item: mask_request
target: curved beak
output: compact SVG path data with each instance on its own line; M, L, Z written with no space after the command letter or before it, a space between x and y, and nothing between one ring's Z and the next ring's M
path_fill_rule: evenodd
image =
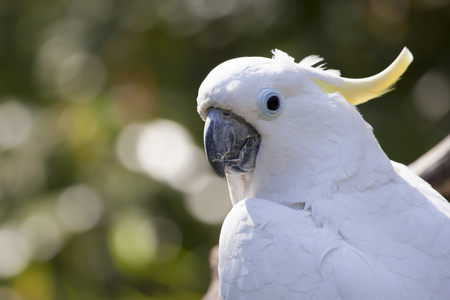
M227 174L237 174L250 172L255 168L256 158L261 140L259 133L253 127L240 117L228 111L213 108L209 110L204 131L204 142L206 154L209 162L217 174L223 178Z

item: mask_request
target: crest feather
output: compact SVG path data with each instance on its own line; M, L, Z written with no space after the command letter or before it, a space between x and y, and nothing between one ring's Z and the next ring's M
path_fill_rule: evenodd
M325 60L323 58L317 55L310 55L301 60L298 64L299 66L303 67L307 67L314 68L317 70L323 71L336 76L340 76L340 71L338 70L330 69L326 69L325 67L326 63L322 63L321 65L315 67L313 66ZM273 56L272 59L279 62L293 64L291 63L295 63L295 59L284 52L278 49L273 49L272 52Z
M326 63L323 63L315 67L313 66L321 62L323 62L324 59L322 57L315 55L311 55L306 57L301 61L300 61L299 65L305 67L313 67L318 70L323 71L336 76L340 76L340 72L339 70L331 69L326 69L325 67Z
M274 49L271 51L273 55L272 59L276 61L282 62L295 63L295 62L294 58L290 56L286 53L278 49Z
M317 64L323 61L324 59L321 57L317 55L311 55L306 57L299 62L299 65L306 67L312 67Z
M340 83L336 84L325 79L314 79L317 85L321 88L323 92L328 93L340 92L350 103L357 105L378 97L392 90L394 85L405 71L413 59L411 52L405 47L396 59L386 69L375 75L365 78L355 79L340 77Z

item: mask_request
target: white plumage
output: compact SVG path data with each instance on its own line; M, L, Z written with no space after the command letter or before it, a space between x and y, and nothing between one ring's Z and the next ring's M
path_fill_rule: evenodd
M380 74L362 80L341 78L338 71L325 70L321 67L312 67L322 60L314 55L298 63L282 51L275 51L273 59L254 57L239 58L225 62L214 69L201 85L198 98L198 112L207 123L205 130L205 146L211 163L217 172L226 174L233 206L223 225L219 245L219 271L221 294L226 299L450 299L450 206L447 201L422 180L400 164L390 161L380 147L372 132L372 128L362 118L354 106L386 92L405 70L413 57L406 48L396 61ZM226 128L220 136L216 134L218 128ZM229 120L230 115L241 124ZM247 128L244 136L239 128Z

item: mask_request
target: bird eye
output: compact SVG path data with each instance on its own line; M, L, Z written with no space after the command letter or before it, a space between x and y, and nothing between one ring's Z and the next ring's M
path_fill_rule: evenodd
M279 108L280 104L279 99L276 95L272 96L268 99L266 105L267 103L267 108L272 111L276 111Z
M269 120L273 119L278 116L281 112L283 105L284 98L277 90L270 88L266 88L261 90L257 97L257 104L260 115L263 119Z

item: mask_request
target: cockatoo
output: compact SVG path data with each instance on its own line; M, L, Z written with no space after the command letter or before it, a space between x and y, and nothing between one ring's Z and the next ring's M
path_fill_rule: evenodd
M352 79L341 77L339 72L316 65L323 60L317 56L310 56L297 63L287 54L279 50L273 50L273 58L243 57L224 62L211 71L199 88L197 111L205 122L204 139L207 158L218 175L226 178L233 206L222 226L219 243L219 267L220 291L222 299L450 299L450 205L440 194L401 164L389 160L374 137L371 126L364 121L355 106L389 91L414 58L405 47L395 61L381 73L364 79Z

